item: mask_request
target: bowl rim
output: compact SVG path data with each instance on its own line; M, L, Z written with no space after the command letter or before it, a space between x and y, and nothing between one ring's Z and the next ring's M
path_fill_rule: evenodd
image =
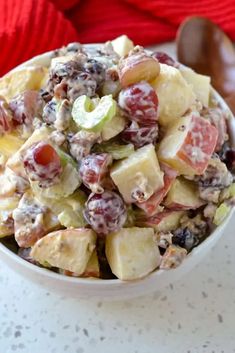
M142 278L126 281L118 279L112 279L90 278L66 276L62 274L52 271L49 269L35 265L25 260L11 250L6 246L0 242L0 252L11 259L13 262L18 263L21 267L25 267L32 273L36 273L45 278L49 278L61 282L73 284L78 286L81 285L92 287L96 285L101 288L108 285L115 287L126 286L135 283L150 281L159 277L166 273L166 270L156 269ZM201 253L204 248L210 246L210 243L216 243L223 234L223 230L232 218L235 208L233 205L228 216L223 221L223 222L212 231L205 240L204 240L189 253L183 261L177 268L168 270L171 272L177 272L182 266L186 267L198 253ZM9 71L6 75L17 70L34 65L42 65L42 61L45 66L49 66L51 59L55 56L53 51L49 51L36 56L26 61ZM217 91L211 86L212 93L218 101L224 110L228 111L231 116L231 119L235 119L231 111L226 103ZM100 44L97 43L84 44L84 46L93 48ZM186 66L181 64L183 68ZM212 248L214 244L210 247Z

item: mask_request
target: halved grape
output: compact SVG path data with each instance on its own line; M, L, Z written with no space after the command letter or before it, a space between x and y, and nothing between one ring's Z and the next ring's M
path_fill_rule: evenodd
M127 117L131 120L144 125L152 125L157 122L158 103L158 99L157 95L155 91L149 83L143 81L128 87L122 90L119 95L118 101L119 105L123 110Z
M127 217L126 207L121 197L116 193L112 191L105 191L101 194L91 194L86 203L86 207L84 212L84 216L87 221L91 226L96 233L104 235L117 231L122 228L122 227L126 221Z
M155 51L152 55L153 57L159 61L159 63L163 64L167 64L167 65L175 67L178 67L178 65L173 58L172 58L167 54L164 52L159 51Z
M62 172L62 168L60 159L55 149L49 144L45 142L41 141L40 142L33 144L26 152L23 159L25 169L31 181L38 181L44 184L51 184L55 183Z
M82 159L79 172L83 183L86 186L93 192L98 193L102 193L104 190L102 186L102 182L105 178L108 172L108 168L109 166L112 162L112 158L110 154L106 153L102 153L98 154L91 154Z
M136 123L132 121L132 124L124 130L121 134L121 136L122 140L128 143L132 143L136 148L139 148L143 146L148 144L155 143L158 136L158 126L159 125L155 124L151 126L140 126Z
M77 125L82 128L88 130L97 131L101 131L105 122L109 121L115 116L116 112L116 102L111 95L104 96L100 99L99 104L95 106L94 102L87 96L84 95L77 98L74 103L72 110L72 116Z

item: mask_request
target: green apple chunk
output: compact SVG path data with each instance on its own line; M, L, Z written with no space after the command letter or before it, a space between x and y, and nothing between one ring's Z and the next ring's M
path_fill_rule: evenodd
M82 276L83 277L88 277L99 278L100 276L100 270L98 258L96 249L95 249L92 254L89 260L85 271Z
M34 193L34 194L38 195L41 194L41 196L46 198L53 199L57 199L57 200L68 196L72 194L81 184L81 180L78 172L76 168L74 168L72 164L68 163L67 163L63 170L62 174L60 175L60 179L58 183L54 185L47 187L41 188L38 181L31 181L31 187Z
M83 215L84 206L87 198L85 194L80 190L76 190L73 194L69 196L64 198L60 198L59 200L50 198L46 198L46 197L42 195L41 190L35 189L34 190L35 197L44 205L54 212L58 219L61 225L67 228L75 228L84 227L87 223L84 218Z
M178 69L168 65L164 64L160 64L160 74L156 78L151 84L155 90L157 94L159 101L159 124L163 126L169 125L176 119L184 114L193 104L196 98L191 85L189 85L183 77Z
M75 169L77 166L77 164L73 158L68 154L61 149L56 147L56 149L55 147L57 153L58 153L62 166L65 167L67 163L70 163Z
M200 199L197 185L195 183L180 177L175 180L170 190L167 195L166 200L165 198L164 204L167 208L183 210L184 209L195 209L201 206L205 203L204 201Z
M231 210L231 205L228 204L224 202L225 203L220 204L220 205L216 210L213 220L213 223L218 226L219 225L224 221L230 212Z
M12 222L7 222L9 221L7 220L12 218L12 213L17 206L18 206L20 197L16 196L10 196L12 197L1 198L0 207L0 238L2 238L6 236L8 236L14 233L14 226Z
M115 116L116 112L116 101L112 99L112 95L107 95L102 97L98 103L98 105L96 101L92 101L88 96L82 95L76 99L73 105L72 112L72 116L74 120L80 128L97 132L101 131L105 123L111 120Z
M145 276L157 268L160 263L160 253L157 244L154 240L154 230L151 228L143 228L133 227L131 228L124 228L117 232L112 233L107 236L106 241L105 250L107 259L113 273L121 280L133 280L141 278Z
M9 134L5 134L0 136L0 146L1 162L0 164L3 165L5 164L6 160L19 150L22 145L24 144L25 140L25 139L18 134L16 133L13 133Z
M140 196L143 201L147 200L154 192L160 189L164 186L163 173L160 168L154 146L150 144L139 149L133 153L127 158L123 160L116 163L111 170L111 177L114 182L118 188L127 204L128 203L139 201L138 197Z
M126 122L125 118L119 115L115 115L112 119L106 122L103 127L101 133L101 137L103 141L107 141L114 137L124 130L126 123Z
M196 97L203 105L204 106L208 107L209 102L210 90L210 82L211 80L209 76L203 75L197 73L191 69L185 67L180 69L180 71L182 75L188 84L191 84L193 88L193 92L195 93Z
M120 56L126 56L134 47L133 43L126 35L122 35L118 37L111 41L114 51Z
M46 263L54 267L73 272L79 275L83 274L86 269L89 260L95 248L96 240L96 234L90 229L81 228L79 229L69 229L56 231L48 234L36 242L31 251L31 256L42 265Z

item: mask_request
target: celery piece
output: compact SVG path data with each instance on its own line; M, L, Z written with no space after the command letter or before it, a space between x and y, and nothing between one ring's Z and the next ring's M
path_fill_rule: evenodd
M222 203L216 210L213 221L214 224L218 226L219 225L223 222L228 215L232 207L225 203Z
M115 142L108 142L106 143L96 144L94 149L95 149L96 152L102 152L109 153L112 155L113 159L118 160L126 158L130 156L134 151L134 146L133 144L121 145Z
M66 166L67 163L70 163L75 169L77 166L77 164L73 158L68 154L61 149L60 148L56 148L56 150L60 158L61 162L61 163L63 167Z
M84 129L93 131L97 132L101 131L105 123L106 122L111 120L116 114L116 101L112 99L112 95L107 95L102 97L97 105L87 96L83 95L83 96L78 97L75 101L73 105L72 112L72 116L74 120L78 126Z

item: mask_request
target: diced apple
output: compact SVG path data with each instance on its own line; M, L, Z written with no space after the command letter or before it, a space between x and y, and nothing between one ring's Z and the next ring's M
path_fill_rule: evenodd
M211 80L209 76L203 75L197 73L191 69L187 68L181 68L180 71L187 83L192 85L194 93L195 93L196 97L203 105L203 106L208 107L209 102L210 88L210 82Z
M160 213L151 218L150 219L146 226L153 226L154 230L160 232L168 232L173 231L178 228L180 221L181 217L187 212L183 211L174 211L168 210ZM152 222L154 221L155 223Z
M111 172L111 177L114 182L117 186L125 201L128 203L139 201L139 196L143 201L148 199L154 192L160 189L164 186L163 177L163 173L160 169L154 146L150 144L139 149L133 153L127 158L117 163L112 167Z
M100 271L98 258L96 249L95 249L92 254L87 264L87 266L84 273L81 275L77 273L66 270L64 270L60 269L59 272L60 273L67 276L74 277L86 277L99 278L100 276Z
M99 263L98 259L97 252L98 251L94 250L89 260L86 268L84 273L83 273L82 277L92 277L99 278L100 276L100 270Z
M0 175L0 197L9 197L14 195L15 193L24 192L29 186L28 182L20 177L16 176L14 172L10 169L6 167Z
M62 64L72 60L76 60L75 59L74 55L67 55L65 56L61 56L53 58L52 57L50 68L51 69L53 70L54 69L56 65L61 63Z
M132 41L125 35L122 35L113 40L111 42L113 46L114 51L120 56L126 56L134 47L134 45Z
M81 184L81 179L79 173L75 167L71 164L69 163L63 167L63 169L62 173L59 178L59 182L54 185L42 188L40 187L40 183L37 181L32 181L30 182L33 192L37 195L41 193L42 196L49 199L53 199L60 200L61 198L65 198L72 194Z
M55 214L51 211L45 207L36 199L31 190L26 191L20 199L18 205L12 210L11 215L14 221L14 229L15 239L19 246L23 248L28 248L34 245L38 239L42 238L46 234L51 231L57 229L61 226Z
M163 202L166 207L169 208L176 210L180 210L195 209L201 206L205 203L204 201L200 199L197 185L193 182L180 177L175 180L168 193L165 200Z
M0 223L0 238L5 238L3 237L9 236L14 234L14 228L13 224L8 224L10 225L6 224Z
M157 94L159 101L159 125L165 126L170 124L176 120L174 119L181 117L192 105L195 101L195 95L193 92L192 86L188 84L181 74L179 70L175 67L164 64L160 64L160 74L156 78L151 84L155 90Z
M125 118L119 115L114 116L110 121L106 122L102 129L101 133L101 137L103 141L107 141L119 134L125 128L126 122Z
M158 267L160 262L160 253L157 244L154 240L154 232L152 228L142 228L134 227L132 228L123 228L118 232L112 233L107 236L105 250L107 259L113 273L121 280L134 280L145 276Z
M50 136L51 130L45 126L43 126L40 128L35 130L33 133L25 142L21 147L19 145L19 149L7 160L6 166L12 170L18 175L26 178L26 174L24 169L22 160L21 156L22 152L26 150L33 144L40 141L48 141Z
M16 133L11 133L13 134L5 134L0 137L0 154L2 159L2 163L0 164L4 165L8 158L10 157L19 150L22 145L23 145L25 141L26 140Z
M48 72L47 68L40 66L27 66L29 67L20 68L12 71L7 74L0 79L0 95L4 96L6 99L8 101L18 94L22 93L27 90L38 90L42 88L43 84Z
M62 199L62 196L59 200L52 198L45 197L40 188L34 188L33 186L33 191L36 198L45 206L52 210L54 214L58 217L60 224L67 228L77 228L84 227L87 223L84 218L83 213L84 207L87 197L80 189L76 191L71 195Z
M161 165L161 168L164 172L164 186L159 190L154 193L147 201L143 202L136 203L137 206L143 210L144 210L147 215L147 216L151 216L158 212L158 208L160 204L169 190L175 179L178 173L174 170L165 165Z
M201 175L205 170L208 164L210 158L215 149L216 143L217 143L218 133L217 129L213 126L205 119L193 112L188 115L177 119L174 123L173 126L168 129L159 146L158 151L158 157L160 161L169 165L181 174L193 176L194 175Z
M36 242L36 244L32 247L31 254L32 258L39 262L41 265L47 263L51 266L77 273L79 275L83 274L86 269L89 260L95 248L96 240L96 234L90 229L81 228L79 229L69 229L56 231L48 234Z
M20 198L19 196L12 196L10 197L1 197L0 200L0 212L7 211L13 211L18 205Z
M11 196L11 197L0 198L0 238L10 235L14 234L14 225L12 221L8 220L12 218L12 213L14 210L18 205L20 197L15 196Z
M159 73L160 69L159 62L151 56L146 53L142 48L136 47L131 51L127 57L121 59L119 62L118 70L120 82L122 87L126 87L135 83L139 82L143 80L146 81L150 81L154 80Z

